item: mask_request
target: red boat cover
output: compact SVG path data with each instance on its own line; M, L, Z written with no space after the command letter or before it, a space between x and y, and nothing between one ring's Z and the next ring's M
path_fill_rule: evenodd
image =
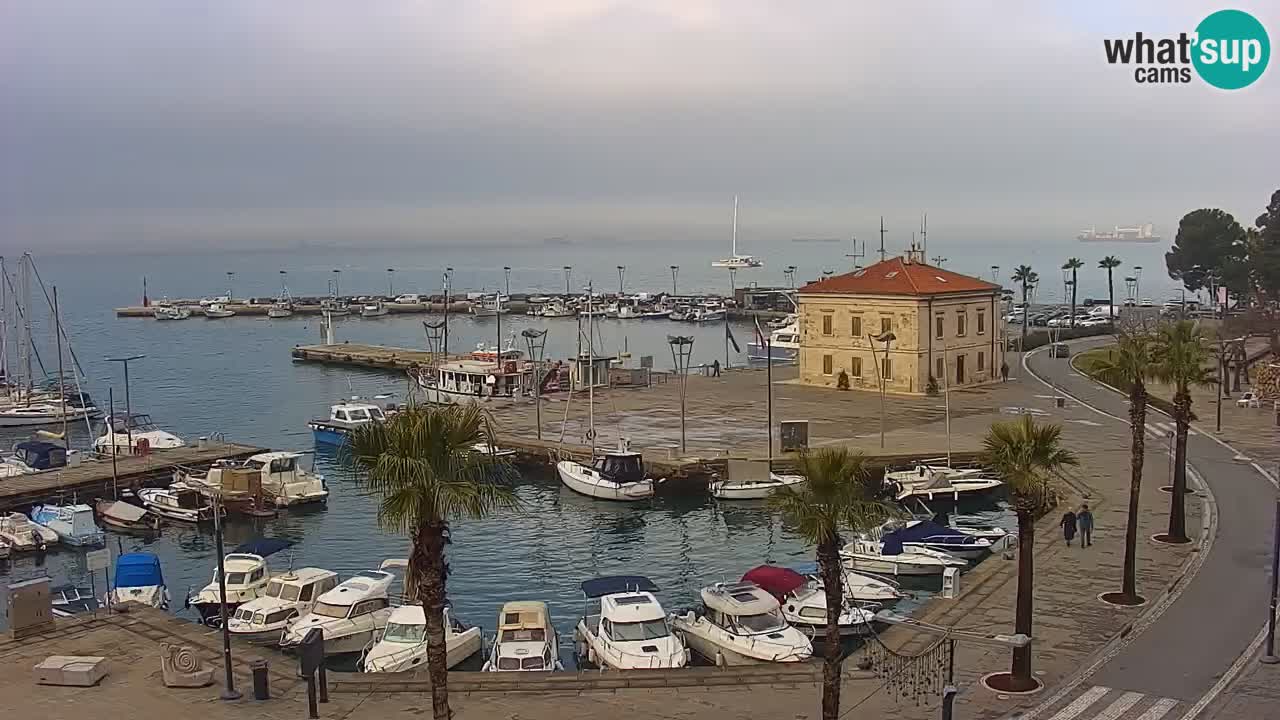
M803 575L791 569L772 565L763 565L750 570L742 576L743 581L752 582L779 599L783 598L786 594L806 584L807 580Z

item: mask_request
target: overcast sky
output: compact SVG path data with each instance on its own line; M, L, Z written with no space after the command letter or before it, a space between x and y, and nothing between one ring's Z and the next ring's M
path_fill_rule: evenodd
M575 233L720 239L736 192L758 227L785 237L868 231L879 214L930 212L931 223L995 237L1051 237L1082 226L1151 221L1169 233L1183 211L1218 205L1251 222L1280 182L1280 60L1250 89L1228 93L1203 85L1135 85L1131 70L1104 63L1102 38L1191 31L1206 14L1225 6L1249 10L1280 38L1280 8L1273 3L1149 2L1118 9L1115 2L769 2L746 0L376 0L113 0L3 0L0 4L0 247L62 250L171 245L194 241L261 246L306 240L378 245L468 240L510 244Z

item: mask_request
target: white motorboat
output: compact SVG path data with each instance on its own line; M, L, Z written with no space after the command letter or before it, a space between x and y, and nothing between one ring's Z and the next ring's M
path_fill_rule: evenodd
M896 499L901 502L911 498L919 498L925 501L932 501L936 499L950 499L958 502L962 497L969 497L992 491L1003 486L1003 482L995 478L984 476L982 469L964 469L960 470L943 467L926 465L917 465L912 471L885 472L885 480L892 488Z
M186 307L170 305L164 306L156 306L153 310L153 317L157 320L165 321L182 320L189 318L192 313L190 309Z
M360 311L361 318L372 318L385 316L389 314L389 309L386 304L380 300L369 302L362 305Z
M484 442L472 444L471 450L476 453L490 456L496 458L510 458L516 456L516 450L508 448L502 448L492 444Z
M405 605L393 609L385 627L371 647L367 649L362 664L362 670L369 673L410 671L426 665L427 659L426 618L424 608L420 605ZM481 627L470 627L453 617L450 608L446 607L443 612L446 652L446 668L452 668L483 649L483 637Z
M108 416L105 421L105 433L94 441L94 450L100 454L111 454L113 444L117 453L125 454L142 453L147 451L164 450L183 447L187 444L183 439L158 427L148 414L133 414L126 417Z
M264 499L279 508L312 503L325 503L330 495L324 476L304 469L298 461L305 455L295 452L277 451L256 454L239 463L225 460L217 462L204 474L200 475L180 470L175 472L175 482L198 487L203 486L227 492L244 490L232 475L249 473L258 479Z
M576 310L560 299L553 299L545 304L538 310L537 314L542 317L552 318L573 317L577 314Z
M511 601L504 604L499 613L495 638L489 657L481 670L499 672L520 672L562 670L559 658L558 635L549 617L547 605L539 601Z
M0 406L0 428L13 427L45 426L60 423L64 420L71 422L95 417L100 414L96 407L90 406L84 407L76 406L63 402L33 402L22 404Z
M743 581L754 583L771 594L780 602L782 615L787 622L811 638L820 639L824 636L828 621L828 616L825 591L823 585L791 569L772 565L763 565L749 571L742 577ZM855 636L871 632L875 614L871 609L861 607L850 601L842 593L837 625L842 636Z
M288 648L299 646L312 629L319 628L323 634L325 655L329 656L363 652L386 625L392 612L389 596L389 589L395 579L394 575L384 570L365 570L358 573L322 595L310 611L293 622L282 636L281 647Z
M113 587L106 597L108 607L123 602L136 602L150 607L167 610L170 602L170 596L164 581L159 557L151 553L135 552L120 555L116 560Z
M656 481L646 475L640 453L630 451L626 440L620 440L619 449L604 453L589 466L572 460L559 461L556 466L557 472L563 484L578 493L599 499L623 501L639 501L654 497L656 485L662 481Z
M45 550L49 545L58 543L58 536L55 532L34 523L25 515L21 513L13 512L0 517L0 537L4 538L14 551L26 551Z
M203 308L203 313L207 319L219 319L234 316L235 312L222 303L211 303Z
M798 332L799 315L795 313L790 313L783 318L771 320L767 322L768 327L775 330L783 329L792 326L796 326Z
M777 489L784 487L792 487L805 483L805 476L794 474L780 474L770 471L768 479L716 480L710 483L708 487L713 497L718 499L731 500L766 499Z
M470 311L473 316L478 317L494 317L501 314L508 314L509 308L503 303L507 300L506 296L499 294L482 297L479 302L473 302L470 306Z
M879 527L880 536L882 541L891 536L897 539L907 551L919 551L924 549L942 552L966 560L978 560L991 552L994 543L989 539L966 533L928 521L919 520L899 521L892 520Z
M278 319L290 317L294 314L293 303L278 301L271 305L267 312L268 318Z
M267 566L266 557L292 545L291 541L275 538L255 538L237 547L224 558L227 615L229 619L240 605L262 596L271 578ZM221 621L222 596L219 585L218 573L215 567L212 580L194 595L188 594L186 605L195 607L203 623L217 627Z
M328 419L317 419L307 422L308 427L313 431L313 438L316 443L340 446L346 442L347 435L357 427L373 422L381 422L387 418L383 408L376 404L361 401L354 397L350 400L331 405Z
M197 523L213 519L214 506L195 489L180 487L178 488L150 488L139 490L136 495L146 509L156 515L168 519L182 522Z
M778 362L794 362L799 358L800 344L800 336L798 324L785 327L771 331L768 342L763 342L757 339L748 343L748 358L752 360Z
M729 584L720 583L701 589L702 605L699 611L671 617L672 627L683 636L690 649L717 666L747 665L768 662L801 662L813 655L810 638L783 619L778 600L754 583L742 582Z
M842 573L842 583L845 597L857 603L870 604L874 603L883 607L894 605L906 596L896 585L885 580L843 568ZM821 588L823 584L820 578L815 574L809 574L809 579Z
M686 316L686 320L699 323L717 321L721 321L725 319L726 311L724 307L719 305L707 305L693 308L688 316Z
M575 630L575 645L577 656L602 668L629 669L679 668L688 663L689 653L679 636L673 632L665 612L654 594L659 589L651 580L641 576L609 576L583 582L581 587L589 607Z
M228 618L228 629L231 635L253 644L276 645L292 620L311 611L320 596L338 585L338 575L332 571L311 567L290 570L271 578L261 595L239 606Z
M910 575L915 576L941 575L949 567L964 568L968 562L945 553L925 549L905 550L899 541L892 538L883 543L877 540L861 538L846 545L841 551L842 562L846 568L867 572L896 576Z
M93 508L83 504L74 504L65 506L48 504L32 507L31 521L55 533L59 541L66 545L76 547L95 546L105 544L105 535L95 522Z
M712 267L738 269L762 267L763 262L753 256L747 255L740 255L737 250L736 239L737 231L738 198L735 194L734 203L731 255L727 258L711 262Z

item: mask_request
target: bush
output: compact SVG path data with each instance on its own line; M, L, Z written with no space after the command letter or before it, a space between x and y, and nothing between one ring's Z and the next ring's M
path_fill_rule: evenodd
M848 373L842 369L837 378L837 388L840 390L850 390L850 379Z

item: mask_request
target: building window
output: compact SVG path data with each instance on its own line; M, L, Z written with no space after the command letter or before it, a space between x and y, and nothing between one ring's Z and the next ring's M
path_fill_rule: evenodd
M934 378L938 380L945 380L945 359L940 357L935 360L935 369Z
M957 316L957 337L964 337L967 333L967 313L964 311L958 311Z
M977 311L976 332L979 336L985 334L985 311L980 310Z
M979 351L977 354L977 371L982 373L985 369L985 355L983 351Z
M859 315L853 315L851 323L851 334L856 339L862 337L862 317Z
M831 336L834 334L833 329L833 316L830 314L824 314L822 317L822 334L825 336Z
M944 339L944 316L940 314L935 317L935 337L938 339Z
M850 374L852 377L861 378L863 374L862 371L862 358L855 356L851 358L851 370Z
M888 333L892 330L892 317L881 317L880 332L882 335Z
M887 380L892 379L891 364L891 359L885 358L882 362L882 377Z
M828 376L833 374L833 356L828 354L823 356L823 374Z

